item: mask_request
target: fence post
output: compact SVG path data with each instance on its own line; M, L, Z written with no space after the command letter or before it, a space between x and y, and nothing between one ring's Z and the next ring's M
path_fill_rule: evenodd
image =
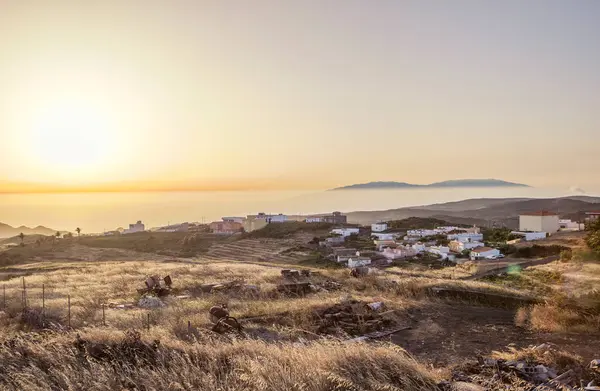
M150 313L148 313L147 316L147 329L149 332L150 328Z
M105 305L103 302L102 307L102 312L103 326L106 326L105 315Z
M45 284L42 284L42 327L45 327Z
M6 309L6 287L7 286L3 285L3 307L5 311Z
M192 321L188 320L188 336L192 335L191 334L191 322Z
M23 289L22 294L22 301L23 309L26 309L27 307L27 299L26 286L25 277L23 277L22 280Z
M70 293L68 296L68 327L71 328L71 306Z

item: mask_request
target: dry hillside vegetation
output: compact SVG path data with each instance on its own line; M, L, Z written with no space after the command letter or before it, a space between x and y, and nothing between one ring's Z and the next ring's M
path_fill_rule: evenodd
M13 249L3 253L17 261L0 269L7 300L0 314L0 388L13 390L82 389L107 390L190 390L194 389L253 390L442 390L439 380L466 377L491 389L499 389L501 383L485 383L494 375L476 364L463 370L454 366L493 355L493 351L525 355L530 347L549 341L580 357L577 366L595 357L600 348L596 308L599 301L595 290L600 271L593 255L577 251L561 261L476 280L468 280L482 271L473 263L438 269L402 267L380 270L359 278L350 277L347 269L312 269L312 274L293 280L312 284L304 291L280 289L285 281L280 271L303 261L301 254L313 233L293 233L283 238L248 238L224 239L195 259L132 250L96 247L73 241ZM243 327L243 331L221 334L213 331L208 309L224 303ZM167 295L140 299L146 279L153 276L171 276L173 283ZM523 378L514 374L498 380L516 390ZM354 338L367 335L374 339L350 343ZM509 344L516 350L506 352Z

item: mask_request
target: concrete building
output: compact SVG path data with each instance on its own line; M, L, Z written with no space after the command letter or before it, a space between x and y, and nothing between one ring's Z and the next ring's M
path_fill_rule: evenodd
M186 223L183 223L171 225L160 227L155 230L157 232L188 232L190 224L188 222L184 222Z
M338 211L334 211L331 215L327 215L321 216L323 222L327 223L336 224L347 224L347 216Z
M277 214L275 215L263 213L262 212L255 215L248 215L243 223L245 231L250 232L263 228L268 224L273 223L282 223L288 221L287 215L281 214Z
M371 231L374 232L383 232L387 230L388 228L388 227L387 223L383 222L379 222L371 225Z
M421 229L416 229L414 230L408 230L407 233L407 237L419 238L429 236L433 236L438 234L435 230Z
M541 212L526 213L519 216L519 231L545 232L551 234L560 230L559 217L556 213L545 211L539 211Z
M145 225L141 222L143 221L137 221L137 223L133 224L129 224L129 228L124 230L123 233L124 234L130 234L134 233L143 232L145 231Z
M245 218L243 217L222 217L222 221L227 222L234 222L242 224L245 220Z
M578 223L580 222L575 222L569 219L560 219L559 222L560 229L563 231L580 231L585 229L584 224Z
M447 239L450 240L455 240L463 242L471 241L475 242L479 241L483 241L483 234L479 233L458 233L456 234L451 234L447 235Z
M417 251L411 247L399 246L395 248L385 248L380 254L390 261L392 260L411 257L417 255Z
M427 247L427 252L438 255L447 254L450 252L450 248L446 246L432 246L428 248Z
M484 243L476 241L466 241L454 240L449 243L449 247L451 251L458 253L461 253L466 250L470 250L475 248L484 247Z
M471 260L490 259L495 259L499 257L501 252L497 249L486 247L481 247L479 248L473 249L470 254L470 256Z
M376 240L394 240L396 235L392 233L372 233L371 236L376 238Z
M322 217L316 216L310 216L312 217L307 217L304 221L307 223L318 223L322 222Z
M416 243L411 246L417 253L421 253L425 251L426 250L426 246L422 243L418 242L419 243Z
M350 258L349 258L347 262L347 266L348 268L352 268L370 265L371 263L371 258L367 257L358 256L354 256Z
M331 230L331 233L334 234L340 235L344 237L348 237L348 236L356 234L356 236L360 232L359 228L339 228Z
M394 248L398 247L398 244L393 240L375 240L374 243L377 251L381 251L386 248Z
M548 236L546 232L526 232L514 231L510 233L521 236L523 240L527 241L531 241L544 239Z
M209 227L212 232L217 234L230 235L241 232L243 229L243 224L239 222L233 221L219 221L215 222L209 223Z
M586 220L591 221L597 220L600 219L600 211L592 211L590 212L586 212Z

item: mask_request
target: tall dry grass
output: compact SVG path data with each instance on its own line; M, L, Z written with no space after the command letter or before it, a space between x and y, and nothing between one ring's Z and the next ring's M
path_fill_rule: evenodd
M0 345L0 389L29 391L46 390L248 390L275 391L288 390L309 391L342 390L389 390L418 391L437 390L435 377L399 348L392 345L343 344L328 342L304 344L270 344L255 340L240 340L229 342L209 340L199 344L190 344L164 337L158 349L145 362L126 353L112 359L94 358L79 352L73 345L74 334L54 334L39 338L35 335L16 338ZM123 338L122 332L89 329L82 332L82 338L100 349L118 345Z

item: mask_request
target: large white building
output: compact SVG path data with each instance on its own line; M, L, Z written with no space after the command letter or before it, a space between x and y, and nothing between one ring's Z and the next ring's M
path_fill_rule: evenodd
M541 212L526 213L519 216L519 231L544 232L551 234L560 230L559 220L559 216L555 213L544 211L539 211Z
M145 225L141 222L143 221L137 221L137 223L133 224L129 224L129 228L124 230L123 233L124 234L130 234L140 232L144 232L145 230Z
M356 235L360 232L359 228L340 228L338 229L334 229L330 231L332 232L330 233L339 235L343 237L347 237L351 235Z
M480 248L473 249L470 254L470 258L473 260L484 259L495 259L499 257L501 252L497 249L486 247L478 247Z
M451 251L459 253L463 252L465 250L469 250L480 247L485 247L484 243L476 241L466 241L454 240L449 243L449 246L451 250Z
M472 241L474 242L479 241L483 241L483 234L479 233L458 233L456 234L451 234L447 235L447 239L450 240L455 240L463 242Z
M383 232L387 230L388 228L388 227L387 223L383 222L377 222L379 223L372 224L371 227L371 231L374 232Z

